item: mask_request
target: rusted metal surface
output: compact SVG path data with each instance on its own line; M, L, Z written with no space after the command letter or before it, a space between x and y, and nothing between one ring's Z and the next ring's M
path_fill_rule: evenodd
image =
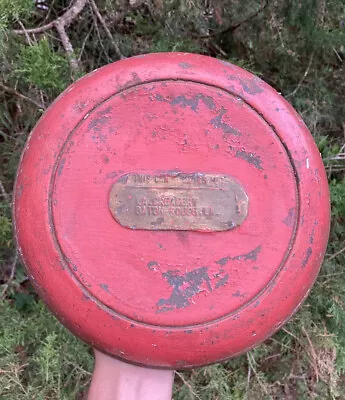
M132 229L159 230L223 231L232 229L241 224L246 217L248 209L248 197L240 185L228 176L213 174L197 173L189 174L173 172L165 173L134 173L121 176L111 189L109 204L110 209L114 217L122 226Z
M180 53L150 55L123 60L100 69L83 78L67 89L42 117L32 133L23 154L14 191L15 231L19 248L30 278L47 305L68 328L85 341L110 354L131 362L165 368L185 368L207 364L238 355L270 336L294 313L306 296L318 273L327 244L329 225L329 195L325 173L318 149L300 117L280 95L258 78L238 67L206 57ZM195 219L173 216L162 229L147 229L159 216L136 215L132 189L143 205L175 197L174 202L190 202L198 211ZM225 191L211 191L201 182L187 195L181 177L223 176ZM131 188L120 180L129 177L129 182L139 173L155 178L163 172L174 181L172 188L135 185ZM212 220L203 215L207 207L213 207L220 216ZM235 223L232 229L218 230L227 220ZM226 206L223 196L230 194ZM234 211L240 203L240 214Z

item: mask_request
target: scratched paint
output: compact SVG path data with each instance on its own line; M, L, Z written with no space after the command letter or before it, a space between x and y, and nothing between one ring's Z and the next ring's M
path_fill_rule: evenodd
M241 81L243 90L247 93L250 94L255 95L263 92L264 91L263 87L259 84L260 82L258 78L254 78L254 79L247 80L243 80Z
M197 296L200 293L204 292L208 293L221 287L226 285L229 279L229 275L227 274L213 282L209 276L208 267L201 267L191 271L183 275L178 274L173 271L168 271L162 274L164 278L173 289L170 295L167 299L160 299L157 304L158 312L162 312L171 311L189 306L193 300L193 297Z
M200 93L199 93L192 97L189 97L185 95L179 95L172 98L167 98L160 94L156 94L152 97L157 101L161 102L165 102L173 106L179 106L183 108L190 107L191 110L198 113L200 100L208 109L213 110L216 108L215 102L211 96L206 96Z
M227 264L230 260L234 261L237 260L252 261L256 261L259 254L261 250L262 246L260 245L256 247L256 248L249 252L244 254L232 257L231 256L227 256L220 259L215 262L215 263L220 265L223 266Z
M224 134L230 134L236 136L241 136L241 134L238 129L235 128L227 123L226 124L223 120L223 116L227 114L227 110L223 107L222 107L219 113L215 118L211 119L210 123L217 129L221 129L222 130Z
M296 219L295 210L294 208L291 208L289 211L288 215L286 217L283 221L284 224L289 227L293 227Z
M186 62L181 62L180 61L179 66L184 69L188 69L191 68L191 64Z
M253 166L258 169L261 170L263 169L262 165L262 161L260 157L261 156L257 156L253 153L244 151L245 150L238 150L236 153L236 157L239 158L240 158L246 161Z
M312 247L308 247L306 253L305 257L302 261L302 265L303 269L307 265L310 258L313 252L312 249Z

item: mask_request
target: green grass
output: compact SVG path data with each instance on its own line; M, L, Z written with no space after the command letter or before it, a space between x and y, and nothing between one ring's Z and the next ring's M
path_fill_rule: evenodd
M78 394L82 393L89 381L93 363L93 358L89 348L71 334L53 317L41 302L32 301L23 308L18 309L18 304L9 301L5 301L0 304L1 317L0 322L0 399L12 400L25 399L35 399L39 400L50 399L75 399Z
M255 0L226 0L206 6L203 0L177 0L136 2L126 9L124 2L104 0L96 2L123 54L129 56L152 51L184 51L197 52L232 61L256 73L288 98L300 113L314 136L325 163L332 197L332 228L326 257L319 276L305 304L292 320L277 334L247 354L224 363L176 374L174 400L202 399L209 400L317 399L322 400L345 399L345 250L345 178L344 147L345 119L345 70L344 66L345 10L343 0L323 1L305 0L302 5L295 0L276 0L256 16L236 28L232 28L259 9ZM72 80L117 58L112 44L102 26L87 6L67 30L79 62L79 73L72 72L61 41L54 29L27 37L14 35L11 29L40 26L64 12L70 1L56 0L50 3L50 13L35 8L30 0L0 0L0 261L0 400L41 399L81 399L87 390L93 366L92 350L73 336L55 319L37 298L17 258L11 227L11 200L15 173L26 138L43 111Z

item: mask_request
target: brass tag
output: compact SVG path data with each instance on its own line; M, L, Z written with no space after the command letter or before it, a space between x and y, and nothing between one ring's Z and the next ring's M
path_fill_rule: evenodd
M219 174L166 172L168 173L130 173L122 176L112 187L110 194L109 206L112 214L118 223L125 227L132 229L158 230L224 231L229 230L241 224L246 219L248 208L248 198L242 186L229 176Z

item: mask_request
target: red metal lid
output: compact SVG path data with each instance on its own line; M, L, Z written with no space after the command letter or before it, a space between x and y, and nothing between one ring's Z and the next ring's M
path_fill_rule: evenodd
M71 86L55 101L36 126L25 148L19 169L15 191L15 222L18 245L29 274L38 291L53 312L72 332L101 350L131 362L159 367L182 368L212 363L242 353L271 335L290 317L306 296L318 272L326 248L329 226L329 196L326 177L319 153L307 128L291 106L273 89L255 76L236 66L203 56L177 53L164 53L136 57L109 65L91 73Z

